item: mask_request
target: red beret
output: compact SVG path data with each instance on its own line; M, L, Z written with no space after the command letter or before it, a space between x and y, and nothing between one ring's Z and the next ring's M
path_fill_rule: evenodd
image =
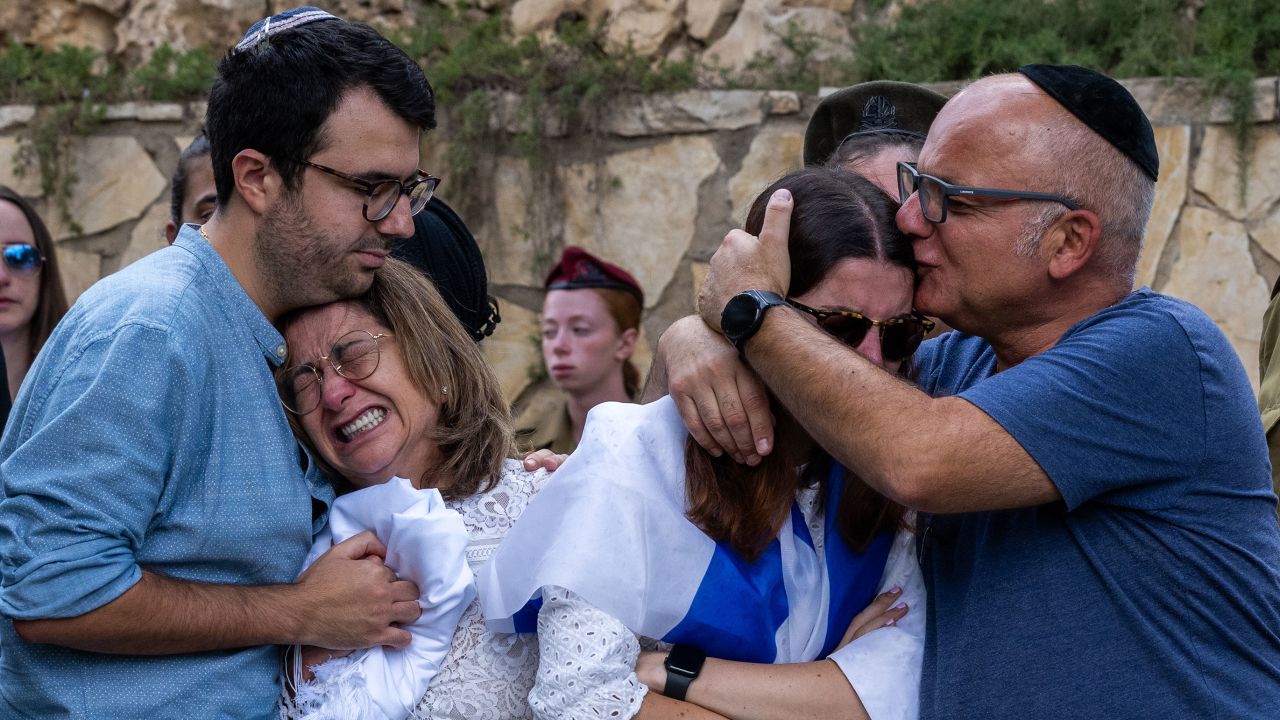
M560 289L608 288L624 290L632 294L643 308L643 292L634 277L620 267L595 257L581 248L574 246L565 247L559 262L547 275L544 286L547 290Z

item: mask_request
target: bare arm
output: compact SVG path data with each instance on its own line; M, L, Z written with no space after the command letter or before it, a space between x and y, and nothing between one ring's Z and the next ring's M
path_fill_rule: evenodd
M411 622L420 615L417 586L410 582L397 580L381 560L385 550L371 533L363 533L333 547L293 584L266 586L213 585L187 582L144 571L141 580L114 600L90 612L73 618L15 621L15 630L27 642L54 644L92 652L143 655L163 655L273 644L305 644L344 649L384 645L403 647L410 641L409 633L393 624Z
M749 663L707 658L698 677L688 688L687 700L733 720L867 720L868 714L849 681L835 662L827 660L803 663L775 664ZM853 619L840 644L842 646L865 634L893 624L906 615L908 608L899 602L902 588L895 588L880 595ZM643 652L636 664L637 677L651 689L646 702L664 689L666 676L664 664L666 652Z
M726 720L725 716L718 714L691 702L685 702L666 697L655 692L651 691L644 698L639 712L634 716L635 720Z
M786 307L770 309L759 332L747 342L746 353L751 366L822 447L881 492L906 506L932 512L961 512L1029 506L1060 499L1060 493L1042 469L1005 429L976 407L960 398L932 398L868 361ZM771 198L760 238L738 230L728 234L714 257L699 299L699 310L706 324L718 328L719 313L731 296L748 289L771 290L785 295L790 273L787 242L791 205L790 194L780 190Z
M933 398L863 358L790 310L769 311L760 332L746 345L749 360L777 396L821 446L883 494L909 507L930 512L966 512L1030 506L1062 499L1060 493L1041 467L1003 427L970 402L956 397Z

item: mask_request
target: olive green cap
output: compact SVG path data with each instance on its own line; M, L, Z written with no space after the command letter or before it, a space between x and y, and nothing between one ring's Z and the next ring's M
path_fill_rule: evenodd
M925 137L934 118L947 100L945 96L918 85L895 81L872 81L847 87L829 95L820 102L809 122L805 133L803 153L805 166L825 163L847 137L855 133L899 133Z

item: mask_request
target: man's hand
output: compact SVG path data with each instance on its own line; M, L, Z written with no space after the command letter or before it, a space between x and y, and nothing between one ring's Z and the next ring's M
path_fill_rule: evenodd
M384 563L385 548L372 533L366 531L334 546L305 571L296 584L296 594L303 607L303 644L342 650L383 645L399 649L408 646L410 633L398 626L417 620L421 613L418 587L412 582L398 579Z
M772 450L774 421L765 387L754 373L742 363L736 350L721 336L709 328L694 315L675 322L659 339L658 354L667 369L668 389L692 437L715 457L726 452L738 462L754 465Z
M721 311L734 295L747 290L771 291L785 296L789 288L790 262L788 251L789 225L793 201L790 192L780 188L770 197L759 238L740 230L733 230L727 235L711 260L710 269L698 296L698 310L705 322L719 332Z

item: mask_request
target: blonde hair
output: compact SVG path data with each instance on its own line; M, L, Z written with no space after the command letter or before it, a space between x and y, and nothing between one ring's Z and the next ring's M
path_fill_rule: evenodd
M450 480L440 493L451 500L490 490L497 483L503 460L514 455L512 420L495 373L430 280L407 262L390 258L376 274L370 290L358 297L343 301L362 308L396 336L394 344L413 380L439 408L437 426L426 439L437 444L441 460L431 475ZM311 308L305 308L288 315L278 323L282 334ZM317 456L314 447L291 416L292 425L301 442Z

